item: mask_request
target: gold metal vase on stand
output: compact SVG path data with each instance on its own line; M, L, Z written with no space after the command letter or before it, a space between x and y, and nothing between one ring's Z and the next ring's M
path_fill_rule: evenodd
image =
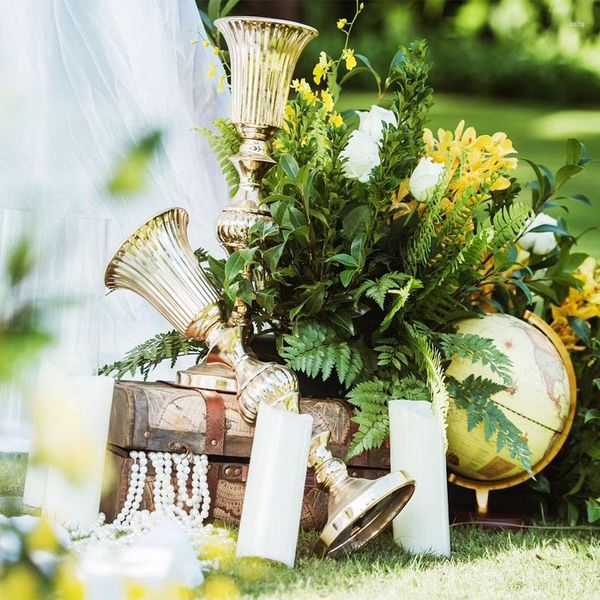
M242 417L251 424L255 421L259 402L265 402L298 413L298 383L294 373L279 364L259 361L244 343L242 327L224 325L220 312L217 293L199 264L189 244L187 235L188 213L179 207L158 214L136 230L119 248L108 265L105 276L105 284L110 289L128 289L140 295L153 306L185 337L205 342L214 361L221 362L234 370L237 380L238 396Z
M228 46L231 70L231 118L243 139L238 154L231 158L239 174L239 186L230 206L224 209L217 225L217 238L228 254L247 247L250 228L260 222L268 223L271 219L268 211L263 207L260 188L263 176L274 163L269 154L269 142L274 133L283 126L284 114L294 69L299 57L309 41L319 34L315 29L302 24L285 21L252 17L230 17L215 20L215 25L223 35ZM249 325L246 305L242 300L236 300L231 322ZM249 269L245 276L250 280L252 276Z

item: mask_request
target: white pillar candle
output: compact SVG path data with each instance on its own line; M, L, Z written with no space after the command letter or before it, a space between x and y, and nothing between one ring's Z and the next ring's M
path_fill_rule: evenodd
M30 457L27 468L23 496L23 504L29 507L40 509L42 506L47 482L48 472L48 468L43 465L36 464Z
M259 408L251 455L237 545L237 556L261 557L284 563L290 567L294 565L301 513L313 419L310 415L292 413L262 403Z
M431 412L430 402L397 400L389 403L391 464L391 471L405 469L417 481L414 496L404 509L393 521L394 541L412 554L432 554L442 556L450 556L450 544L445 447L442 424L439 418Z
M60 395L52 398L58 405L52 406L53 419L47 419L41 429L52 429L46 435L42 432L43 447L42 452L49 460L50 466L43 503L43 513L61 523L71 527L87 527L92 525L97 518L101 496L110 415L114 382L112 378L101 376L66 376Z

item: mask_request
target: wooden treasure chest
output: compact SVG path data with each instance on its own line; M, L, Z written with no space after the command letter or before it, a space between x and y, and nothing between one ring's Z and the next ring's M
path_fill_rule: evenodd
M161 382L153 383L122 381L115 384L109 434L109 456L117 475L112 489L104 496L101 509L110 521L119 513L127 494L131 461L128 453L133 450L152 452L189 452L207 455L209 460L207 478L211 499L210 518L236 525L240 519L254 429L243 420L234 391L227 392L183 387ZM335 456L345 458L355 426L351 420L352 408L341 399L304 397L300 401L301 412L311 414L314 420L313 433L331 431L330 449ZM308 470L303 501L301 527L321 529L327 521L327 493L316 485L312 472ZM381 448L367 452L350 460L348 470L350 475L372 479L389 473L389 444ZM152 488L153 472L149 467L141 509L153 510Z

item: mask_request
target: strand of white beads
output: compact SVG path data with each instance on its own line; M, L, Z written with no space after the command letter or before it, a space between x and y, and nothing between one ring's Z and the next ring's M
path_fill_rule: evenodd
M93 526L85 529L79 528L70 530L75 550L80 552L91 544L99 543L119 545L132 543L160 519L166 516L173 516L178 524L184 529L194 545L199 549L210 539L216 537L229 538L228 531L203 524L209 514L210 504L210 494L207 481L208 461L206 455L183 455L166 452L155 452L131 451L129 455L131 459L129 485L122 509L112 524L105 524L105 516L101 513ZM152 489L152 496L154 503L154 511L140 510L147 479L149 458L155 474ZM176 470L177 492L172 481L173 463ZM191 495L188 494L188 481L191 475Z

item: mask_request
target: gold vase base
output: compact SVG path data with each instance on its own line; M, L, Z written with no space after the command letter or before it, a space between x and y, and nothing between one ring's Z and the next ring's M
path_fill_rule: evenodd
M320 557L338 558L355 551L380 533L399 513L409 501L415 491L415 482L403 470L389 474L375 480L358 479L349 477L335 490L330 492L331 496L329 514L332 515L323 530L315 548L315 553Z

